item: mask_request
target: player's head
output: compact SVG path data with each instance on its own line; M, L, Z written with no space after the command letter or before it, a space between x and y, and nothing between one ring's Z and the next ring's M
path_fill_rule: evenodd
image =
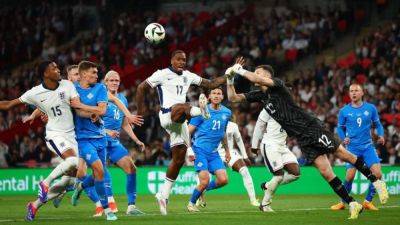
M184 51L180 50L175 50L171 55L171 65L175 71L181 72L185 69L186 65L186 55Z
M254 73L259 74L264 76L268 76L266 77L270 78L274 77L274 71L272 67L273 66L267 65L261 65L257 66L254 72Z
M352 102L355 103L361 101L364 94L364 92L362 86L359 84L351 84L349 88L349 95L351 99Z
M120 78L119 74L115 71L114 70L110 70L110 71L106 73L104 80L105 84L107 88L110 92L117 92L119 88L120 84Z
M80 77L81 80L85 80L88 84L93 84L97 82L98 76L97 72L98 74L97 64L94 63L89 61L81 61L78 66L78 70Z
M70 65L66 67L67 75L67 79L73 82L79 81L80 78L78 70L78 65Z
M221 87L216 87L218 88L211 89L209 92L209 96L208 96L211 103L214 104L220 104L224 98L223 91Z
M57 81L61 80L60 70L59 69L56 63L51 61L42 61L38 66L38 73L42 78L43 80L47 79L53 81Z

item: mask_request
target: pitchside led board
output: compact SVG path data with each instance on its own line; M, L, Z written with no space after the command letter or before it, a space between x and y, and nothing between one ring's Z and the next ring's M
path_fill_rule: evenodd
M0 169L0 195L31 194L37 194L37 183L50 173L51 169ZM315 168L311 167L301 167L301 178L293 183L279 187L278 193L283 194L332 194L332 191L328 184L323 179ZM138 167L138 194L155 194L161 187L164 182L166 167ZM181 171L179 176L172 190L173 194L191 194L197 182L197 176L192 167L184 167ZM229 183L226 187L210 192L209 194L246 194L240 174L228 169ZM400 167L387 167L383 166L383 177L387 184L390 195L400 194ZM125 194L125 187L126 177L120 168L109 168L112 176L113 188L115 194ZM268 180L272 177L270 173L265 167L251 167L250 172L253 178L256 188L257 194L262 194L260 188L257 188L260 183ZM352 191L356 194L363 194L368 190L369 181L363 176L357 173ZM339 177L344 178L345 172L345 167L334 167L335 172Z

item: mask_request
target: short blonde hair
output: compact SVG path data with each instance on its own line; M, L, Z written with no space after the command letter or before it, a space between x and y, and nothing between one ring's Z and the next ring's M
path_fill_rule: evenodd
M115 74L119 77L121 76L118 74L119 73L113 70L111 70L109 71L105 74L104 81L107 81L110 77L111 76L114 74Z

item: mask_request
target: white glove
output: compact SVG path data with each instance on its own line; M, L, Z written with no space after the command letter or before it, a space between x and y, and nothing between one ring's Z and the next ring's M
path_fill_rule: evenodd
M243 69L242 65L238 64L236 64L232 66L233 71L238 74L242 76L247 72L248 72L247 70Z
M229 67L227 70L226 68L225 75L227 78L227 84L229 85L233 85L234 81L234 78L235 74L232 68L233 67Z

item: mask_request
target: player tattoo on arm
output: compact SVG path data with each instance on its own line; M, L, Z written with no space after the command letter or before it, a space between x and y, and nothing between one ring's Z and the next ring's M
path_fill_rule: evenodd
M144 93L152 87L145 81L141 82L143 83L140 83L137 89L136 96L137 114L139 115L143 115L144 113L145 108L144 107Z
M225 83L226 79L226 77L225 76L221 76L211 80L205 79L203 78L200 84L200 87L203 87L209 89L213 89L218 87Z

